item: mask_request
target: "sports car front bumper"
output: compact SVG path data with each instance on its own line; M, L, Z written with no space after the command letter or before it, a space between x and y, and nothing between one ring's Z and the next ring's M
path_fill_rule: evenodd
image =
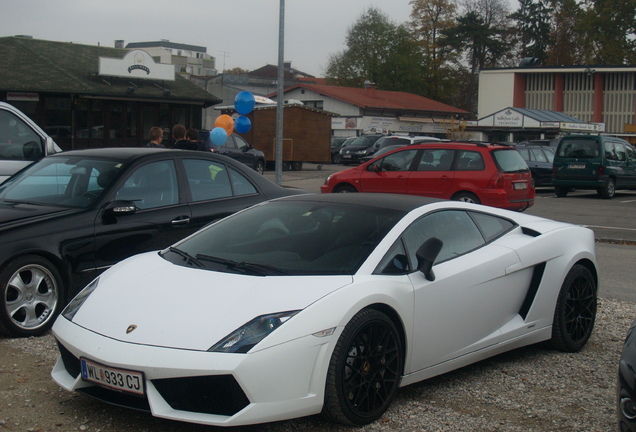
M338 339L337 333L324 337L310 335L253 353L243 354L205 352L125 343L94 333L60 317L54 327L54 334L60 346L61 354L52 372L53 379L62 387L71 391L79 391L110 403L136 409L149 410L154 416L181 421L221 426L243 425L275 421L315 414L322 410L326 374L333 341ZM135 371L143 373L144 395L140 396L105 388L81 378L80 357L109 367Z

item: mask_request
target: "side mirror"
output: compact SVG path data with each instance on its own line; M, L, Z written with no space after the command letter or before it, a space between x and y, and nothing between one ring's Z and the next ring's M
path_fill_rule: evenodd
M427 280L434 281L435 277L432 267L444 243L439 239L435 237L431 237L417 250L416 255L418 262L418 270L423 273Z
M133 201L122 200L118 200L110 203L105 207L105 212L114 216L130 215L135 213L137 208Z

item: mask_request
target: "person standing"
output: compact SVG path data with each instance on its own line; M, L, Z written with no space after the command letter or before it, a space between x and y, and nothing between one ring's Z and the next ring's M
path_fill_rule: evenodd
M186 133L186 136L188 140L196 146L195 150L204 151L210 151L206 145L199 139L199 135L197 131L193 129L188 129Z
M173 138L175 142L172 149L191 150L197 150L198 146L190 141L186 136L186 129L182 124L178 124L173 127L172 132Z
M144 147L151 148L165 148L162 142L163 140L163 132L162 128L158 127L152 127L149 131L149 135L150 141Z

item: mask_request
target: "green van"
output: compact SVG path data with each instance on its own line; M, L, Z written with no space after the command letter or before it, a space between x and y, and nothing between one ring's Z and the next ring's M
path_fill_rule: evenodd
M636 189L636 153L633 147L626 141L615 137L595 135L571 135L562 137L559 142L554 160L553 171L553 183L557 197L565 197L571 189L589 189L596 190L601 197L608 199L614 197L616 189Z

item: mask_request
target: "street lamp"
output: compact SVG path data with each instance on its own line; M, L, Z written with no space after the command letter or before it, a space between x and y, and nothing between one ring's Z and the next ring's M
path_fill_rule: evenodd
M277 84L277 103L276 126L275 178L276 184L281 185L282 181L283 151L283 121L284 99L284 20L285 0L280 0L279 25L278 67Z

